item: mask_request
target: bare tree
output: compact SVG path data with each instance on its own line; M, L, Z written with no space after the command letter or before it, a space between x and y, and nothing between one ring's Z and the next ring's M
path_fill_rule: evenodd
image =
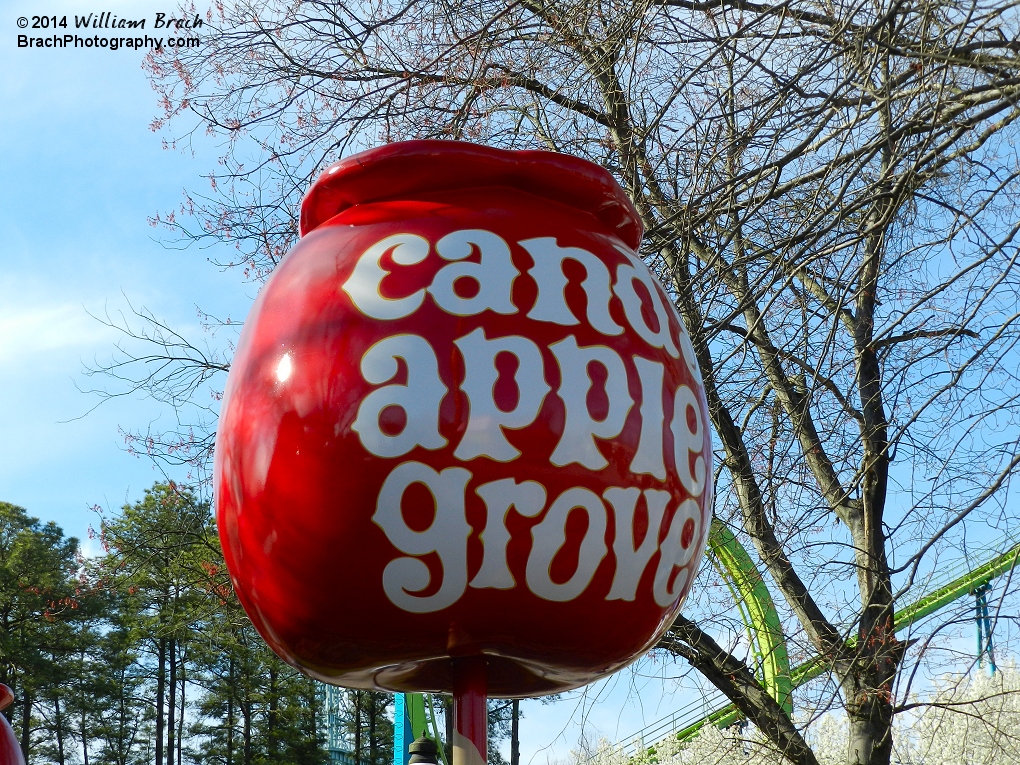
M264 279L294 241L299 197L324 165L355 150L403 138L460 138L508 148L544 148L585 157L611 170L629 192L645 223L644 256L668 287L689 329L709 398L718 451L716 515L750 544L784 610L789 636L803 655L822 656L849 724L849 765L890 763L893 719L929 643L912 650L894 634L895 610L947 552L985 534L1012 532L1013 521L1004 509L1019 450L1018 253L1020 22L1015 5L999 0L784 0L513 1L373 0L358 2L219 2L206 18L202 48L158 51L145 62L165 112L153 123L179 148L194 140L221 140L222 159L206 193L190 192L180 212L158 218L184 240L233 241L246 278ZM706 632L707 616L695 610L672 628L663 646L688 660L730 697L792 763L817 763L802 727L756 685L749 662ZM180 355L170 365L188 380L225 365ZM162 363L159 352L125 375L144 391L154 378L144 369Z

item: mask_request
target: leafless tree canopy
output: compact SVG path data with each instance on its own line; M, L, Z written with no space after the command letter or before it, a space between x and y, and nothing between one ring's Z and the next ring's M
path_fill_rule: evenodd
M159 218L183 239L230 240L246 277L264 279L295 240L298 200L324 163L383 142L409 138L457 138L508 148L544 148L584 157L610 169L632 196L647 227L642 252L672 293L692 335L709 396L718 453L716 514L750 545L785 611L790 637L803 655L823 655L850 725L849 764L890 762L892 718L924 650L907 648L891 629L894 611L946 553L983 534L1015 532L1006 507L1010 474L1020 460L1018 248L1020 29L1017 6L1004 0L790 0L773 4L748 0L510 0L370 0L360 3L219 1L207 19L202 48L160 52L145 63L164 109L152 126L176 145L218 140L223 156L205 192L192 191L179 213ZM794 763L817 762L798 724L755 688L748 664L711 636L695 609L671 631L667 642L729 695Z

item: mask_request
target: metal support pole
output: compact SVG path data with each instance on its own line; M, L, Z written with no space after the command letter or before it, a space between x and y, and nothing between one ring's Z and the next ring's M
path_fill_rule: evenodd
M486 687L486 659L482 656L454 659L453 664L454 728L453 735L453 765L485 765L487 761L487 710Z
M409 747L413 740L406 694L396 692L394 700L394 732L393 765L407 765L410 754Z
M990 589L990 584L986 582L974 588L972 592L975 596L975 616L977 636L977 652L978 666L983 667L987 658L990 675L994 674L996 670L993 651L992 628L987 599L987 594Z
M994 675L996 671L996 666L994 658L992 633L991 622L986 598L984 606L984 615L986 638L986 653L988 658L990 673Z

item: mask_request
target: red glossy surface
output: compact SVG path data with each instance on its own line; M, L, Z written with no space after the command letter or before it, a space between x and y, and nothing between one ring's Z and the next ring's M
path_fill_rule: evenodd
M0 714L0 765L25 765L19 744L11 727L4 716ZM0 710L6 709L14 699L10 688L0 683Z
M302 213L303 237L266 282L247 320L228 378L216 446L216 498L220 533L235 588L252 621L277 653L317 678L351 687L451 691L451 658L486 654L489 696L536 695L579 686L623 667L648 648L675 617L703 551L710 518L711 469L707 409L688 339L671 304L632 251L642 233L636 213L608 173L581 160L542 152L512 153L452 142L410 142L366 152L330 167L307 195Z

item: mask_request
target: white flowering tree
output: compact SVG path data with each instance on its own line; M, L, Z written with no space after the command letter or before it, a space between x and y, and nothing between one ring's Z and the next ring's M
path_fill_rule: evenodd
M935 691L908 699L897 718L892 762L898 765L1003 765L1020 762L1020 672L1013 664L992 674L977 670L968 675L943 677ZM672 734L651 745L640 746L630 754L628 747L602 739L593 752L572 751L574 765L782 765L788 761L769 739L756 730L737 725L723 730L707 724L690 740L682 742ZM845 761L848 743L848 727L846 717L837 713L824 714L811 728L808 739L820 765L839 765Z

